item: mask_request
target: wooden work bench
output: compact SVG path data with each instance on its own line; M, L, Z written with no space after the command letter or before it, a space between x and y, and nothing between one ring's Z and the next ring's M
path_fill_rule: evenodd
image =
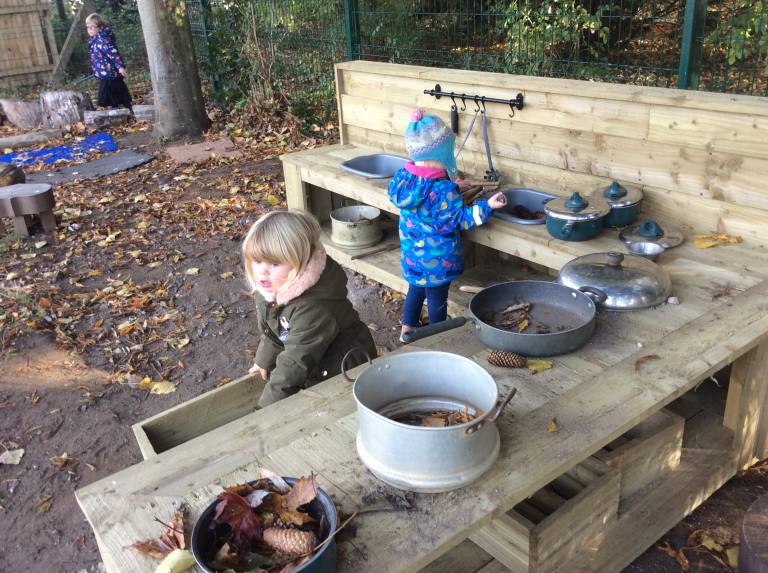
M447 105L422 94L440 81L444 90L504 97L523 91L527 106L510 121L506 109L489 107L494 161L510 183L562 194L595 188L614 179L643 186L646 197L642 210L666 226L683 226L688 242L661 255L679 302L637 312L599 312L596 336L577 352L553 358L553 368L534 375L526 369L500 369L487 364L487 352L468 326L398 349L398 353L437 348L470 357L492 374L503 394L514 386L519 391L499 422L502 450L494 467L471 486L443 494L412 496L412 510L358 515L353 533L339 543L339 572L395 572L618 571L741 469L768 455L768 226L768 195L763 188L768 172L768 101L754 98L352 61L336 67L342 144L283 156L289 205L311 210L325 223L330 210L352 199L394 213L386 198L386 180L366 180L339 170L341 160L382 149L402 153L402 134L410 107L416 104L447 117ZM154 517L165 519L179 502L189 503L193 520L224 486L248 480L259 463L286 475L318 474L318 481L346 514L397 492L375 479L358 460L355 449L356 413L349 383L339 376L257 412L259 383L247 376L134 426L145 461L77 491L77 498L94 531L109 572L150 572L156 563L123 547L159 533ZM455 288L460 284L547 276L577 255L618 248L615 230L587 243L554 241L542 226L518 226L497 220L468 234L468 269L450 292L452 312L464 312L469 297ZM327 250L341 263L402 291L397 249L368 254L342 250L326 239ZM744 243L701 250L690 244L694 232L716 231L742 235ZM466 145L463 169L481 174L485 161L474 135ZM721 389L710 377L730 363L730 383ZM525 270L516 257L535 264Z

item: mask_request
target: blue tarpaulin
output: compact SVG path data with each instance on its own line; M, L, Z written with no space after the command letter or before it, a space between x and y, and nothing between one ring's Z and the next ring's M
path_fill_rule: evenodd
M58 161L70 161L82 159L92 153L109 153L118 150L117 144L109 133L95 133L84 137L81 141L77 141L65 146L50 147L38 150L14 152L0 156L0 162L11 163L18 165L28 165L37 163L52 164Z

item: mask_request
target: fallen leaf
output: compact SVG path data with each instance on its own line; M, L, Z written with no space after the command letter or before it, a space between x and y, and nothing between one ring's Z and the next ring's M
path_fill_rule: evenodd
M705 534L700 541L700 545L712 551L719 552L723 551L723 546L721 545L711 537Z
M168 340L169 345L176 349L180 349L188 345L190 340L187 336L183 338L172 338Z
M535 374L552 368L554 364L550 361L542 359L528 359L527 363L527 367L531 372Z
M34 246L38 249L48 245L48 242L46 241L37 241L39 242L35 242Z
M191 267L186 270L184 274L192 276L192 275L196 275L198 274L200 269L196 267Z
M267 199L268 203L273 206L277 206L280 205L280 201L278 198L271 194L270 193L267 197Z
M676 560L683 571L688 571L690 567L689 561L685 555L682 550L677 550L672 547L667 541L662 545L658 545L657 547L669 556Z
M218 502L215 509L214 521L218 523L226 523L231 528L234 542L242 547L262 539L262 521L259 515L253 512L249 503L239 495L225 491L218 496Z
M639 371L642 364L649 361L654 360L659 360L661 357L655 354L650 354L652 355L647 355L639 357L635 362L634 367L635 371Z
M186 548L186 543L184 535L185 527L184 523L186 510L183 508L174 512L170 522L165 525L160 537L135 543L126 547L156 559L163 559L176 550L182 550Z
M19 273L13 272L11 272L6 275L6 280L14 280L18 278L20 276Z
M522 332L528 328L529 324L528 318L523 318L518 324L518 332Z
M694 244L696 248L703 249L719 246L742 243L744 241L740 236L730 235L723 233L709 233L705 234L698 234L694 236Z
M296 481L294 485L288 493L282 498L282 508L286 510L295 510L299 507L314 500L317 496L317 488L314 473L311 473L309 477L302 477Z
M150 393L160 395L164 394L168 394L176 391L176 384L172 382L166 381L162 381L153 383L150 389Z
M36 513L44 513L48 511L53 503L54 497L52 494L43 498L37 503L36 508Z
M23 457L25 452L26 451L23 448L12 450L7 450L0 455L0 464L13 465L18 465Z
M227 279L233 276L234 273L232 272L224 272L219 275L221 279Z
M51 457L50 460L53 464L59 467L62 467L72 460L72 459L66 451L63 454Z
M550 433L554 433L558 431L559 429L556 419L557 418L554 418L549 421L548 425L547 430Z
M739 559L738 560L739 554L739 546L731 546L726 549L726 554L729 566L735 569L737 568Z

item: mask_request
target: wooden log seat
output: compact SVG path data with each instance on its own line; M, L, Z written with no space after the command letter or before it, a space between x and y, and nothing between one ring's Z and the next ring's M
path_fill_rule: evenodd
M39 184L23 183L0 187L0 217L12 218L15 233L24 237L29 237L29 232L27 216L38 215L41 221L44 231L48 232L56 230L56 225L53 210L55 203L52 186L48 184Z

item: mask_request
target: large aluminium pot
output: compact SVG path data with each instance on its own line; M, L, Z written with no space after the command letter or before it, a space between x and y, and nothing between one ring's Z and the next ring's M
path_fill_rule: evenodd
M358 415L357 450L359 458L377 478L399 489L421 492L442 492L465 486L476 479L491 467L499 453L500 442L495 420L511 396L498 406L498 390L493 378L480 366L468 358L444 352L423 351L389 355L376 360L355 379L353 390ZM390 419L399 414L440 410L463 411L466 407L471 414L479 413L478 417L468 423L445 427L427 427L407 425Z
M380 227L380 210L374 207L361 205L363 206L349 206L333 210L330 215L331 221L331 238L334 243L347 248L365 248L376 244L382 239L382 231Z
M472 298L469 306L470 318L460 317L419 328L403 336L404 341L411 342L461 326L468 320L474 324L478 338L490 348L514 352L527 356L552 356L568 353L581 347L591 338L596 326L596 303L605 300L605 294L596 289L585 287L576 289L546 281L525 280L494 285L483 289ZM528 328L523 333L494 326L493 315L501 313L506 307L522 301L530 305Z

